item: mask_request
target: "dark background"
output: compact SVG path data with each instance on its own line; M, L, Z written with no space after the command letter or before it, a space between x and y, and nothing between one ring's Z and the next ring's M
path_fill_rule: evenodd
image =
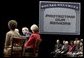
M0 15L1 13L0 18L0 56L3 56L3 51L5 38L6 32L8 32L9 31L8 26L7 24L9 20L14 19L18 22L18 27L17 27L20 31L21 34L21 28L25 26L27 26L29 29L32 24L37 24L38 26L39 22L39 0L31 0L29 1L4 1L0 2ZM56 39L65 40L69 40L67 41L72 40L74 40L77 36L79 38L83 38L84 37L83 34L84 36L83 28L84 22L83 24L84 14L83 16L84 11L84 7L83 4L84 6L83 0L58 0L56 1L69 2L80 2L81 4L81 28L80 26L81 30L81 35L76 36L78 35L57 35L55 34L51 35L47 34L45 35L41 34L42 40L43 40L40 46L40 51L39 56L42 57L49 57L50 56L50 52L53 50L55 42ZM55 0L51 0L53 1Z

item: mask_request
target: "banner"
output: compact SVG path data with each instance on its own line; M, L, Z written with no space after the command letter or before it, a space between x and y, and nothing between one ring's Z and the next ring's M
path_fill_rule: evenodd
M80 3L72 2L58 2L44 1L40 1L39 4L39 27L40 29L39 30L41 34L54 34L69 35L80 35Z

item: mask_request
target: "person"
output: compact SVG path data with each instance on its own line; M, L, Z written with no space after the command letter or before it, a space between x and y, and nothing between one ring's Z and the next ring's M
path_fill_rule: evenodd
M30 37L31 33L30 31L29 33L29 29L27 27L23 27L22 30L23 35L27 37L27 38Z
M28 56L31 57L37 57L38 55L37 49L38 51L39 47L39 43L40 44L42 40L39 33L39 29L37 25L35 24L33 24L30 29L32 30L32 33L27 42L25 42L24 47L24 49L25 47L28 52ZM37 52L37 55L36 53Z
M61 53L62 56L66 56L69 49L69 46L68 41L65 41L64 45L62 46Z
M75 49L73 52L73 57L78 57L78 54L80 46L80 41L79 40L75 41L77 40L74 41Z
M8 28L11 30L6 33L5 45L3 46L5 46L4 49L4 56L5 56L9 57L11 54L11 48L9 47L12 47L12 42L13 38L18 37L20 37L20 34L19 33L15 31L15 29L17 26L17 22L14 20L10 20L8 23Z
M81 41L80 44L78 45L80 45L79 49L77 53L78 57L83 57L83 43Z
M72 56L74 49L75 51L75 46L73 41L70 41L69 49L67 53L68 57L73 57L73 54Z
M60 54L62 45L61 45L59 40L56 41L55 50L55 56L53 57L58 57Z

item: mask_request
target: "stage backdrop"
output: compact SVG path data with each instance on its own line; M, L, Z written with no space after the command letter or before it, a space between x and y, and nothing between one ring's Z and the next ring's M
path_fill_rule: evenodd
M80 8L81 4L77 2L59 2L45 1L39 1L39 27L40 29L39 30L41 34L54 34L69 35L80 35L80 14L81 10L80 12L81 6Z

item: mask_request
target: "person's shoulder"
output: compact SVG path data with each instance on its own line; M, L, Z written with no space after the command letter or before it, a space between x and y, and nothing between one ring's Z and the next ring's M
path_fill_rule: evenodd
M12 34L12 31L9 31L5 34L10 35Z

